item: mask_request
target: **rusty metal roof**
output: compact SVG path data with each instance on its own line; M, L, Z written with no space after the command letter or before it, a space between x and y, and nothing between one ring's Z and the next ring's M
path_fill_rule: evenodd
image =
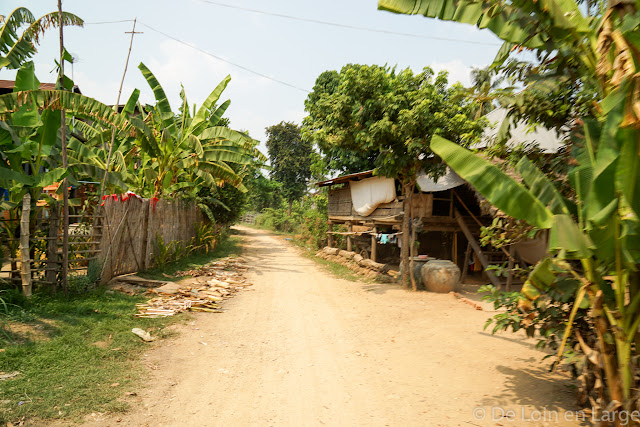
M358 181L363 179L368 178L373 176L373 169L368 171L362 172L345 175L335 178L328 180L317 182L313 185L320 187L335 185L351 181Z
M15 81L11 80L0 80L0 89L9 89L13 90L15 83ZM55 83L40 83L39 88L41 90L55 90Z
M7 93L12 91L15 85L15 81L11 80L0 80L0 93ZM56 90L56 83L40 83L39 90ZM81 93L80 89L76 86L73 86L73 93Z

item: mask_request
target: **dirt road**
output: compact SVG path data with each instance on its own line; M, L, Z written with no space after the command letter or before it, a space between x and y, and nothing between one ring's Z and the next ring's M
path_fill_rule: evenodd
M357 283L336 279L280 238L262 232L239 227L246 240L244 259L251 266L247 279L256 285L225 303L225 314L198 314L194 321L182 327L180 336L147 353L147 363L159 367L149 371L149 386L139 392L139 401L128 415L101 421L98 416L89 424L104 425L118 421L117 425L184 426L325 426L465 426L580 425L570 420L575 409L567 375L547 373L548 362L540 360L544 354L534 349L534 343L512 334L492 336L481 329L491 312L478 311L449 295L409 292L390 285Z

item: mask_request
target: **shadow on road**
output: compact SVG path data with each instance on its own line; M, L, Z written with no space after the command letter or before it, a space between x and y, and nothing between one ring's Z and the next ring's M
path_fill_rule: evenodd
M532 406L540 410L553 411L578 409L576 408L566 408L567 394L575 393L564 385L559 383L556 376L550 373L547 369L535 367L528 369L515 369L511 367L498 365L497 370L507 377L503 390L482 400L480 405L500 407L506 401L511 401L517 405L525 406ZM537 364L538 360L524 359L520 361L531 363L532 366ZM504 408L508 410L517 408Z

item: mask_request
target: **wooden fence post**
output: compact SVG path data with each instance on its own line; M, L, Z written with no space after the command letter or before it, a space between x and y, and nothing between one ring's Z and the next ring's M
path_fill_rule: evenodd
M348 222L347 226L347 230L349 234L347 234L347 246L346 250L348 251L352 251L352 238L351 234L353 229L352 223L350 222Z
M513 281L513 270L514 266L515 250L515 246L510 244L509 248L508 273L506 284L506 290L507 292L511 292L511 288Z
M57 283L57 274L59 269L58 254L58 241L59 219L58 204L52 203L49 209L49 230L48 235L49 239L47 245L47 270L45 274L46 281L51 284L52 293L56 291Z
M333 248L333 224L330 220L328 223L327 243L327 246L331 248L332 246Z
M378 228L374 226L372 230L371 240L371 244L370 259L375 262L377 262L377 239L376 241Z
M150 266L147 262L147 256L148 251L147 247L149 239L149 219L150 213L151 203L149 200L141 202L144 204L141 228L142 232L141 255L142 272L150 268Z
M21 270L22 290L24 297L30 297L32 293L31 266L31 261L29 247L29 229L31 204L31 198L29 193L24 195L22 209L20 225L20 252Z

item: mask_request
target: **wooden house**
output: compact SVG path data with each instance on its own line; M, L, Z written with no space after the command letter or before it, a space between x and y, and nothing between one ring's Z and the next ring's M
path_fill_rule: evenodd
M418 177L418 188L411 198L411 202L405 201L400 191L400 183L394 182L395 194L362 214L357 208L358 203L353 200L353 187L364 181L370 180L375 185L373 171L366 171L315 183L320 187L330 186L328 198L329 245L332 246L332 235L341 234L346 236L348 250L353 250L375 261L380 257L399 259L399 251L390 251L376 239L382 234L393 235L400 232L404 213L408 212L417 231L418 254L454 261L461 269L464 277L473 258L475 267L483 269L493 284L498 287L505 285L508 290L513 282L512 270L516 261L522 264L534 264L546 254L546 243L544 238L519 243L498 251L482 247L479 242L480 227L491 224L497 209L484 209L480 206L483 199L471 186L451 171L436 182L425 176ZM510 137L505 143L509 149L522 145L536 145L545 156L553 157L564 144L564 136L555 131L539 127L533 130L525 122L510 123ZM506 108L499 108L485 115L492 125L486 130L481 142L472 148L482 149L495 142L499 127L505 120L509 120ZM487 270L488 265L507 263L508 276L505 281ZM333 231L334 224L346 224L346 231Z
M508 261L508 253L482 248L478 241L481 227L491 223L492 217L483 213L477 193L463 180L451 171L437 182L425 176L419 177L417 189L408 203L401 194L399 182L392 180L394 189L393 198L369 207L370 212L360 213L354 197L354 188L368 182L373 186L370 193L376 193L376 186L382 185L384 179L374 176L372 171L365 171L315 183L319 187L329 187L328 200L328 245L332 247L334 235L345 235L347 251L354 251L377 262L384 261L392 264L399 262L399 250L388 246L388 241L399 242L403 217L406 211L412 216L412 227L416 227L417 254L454 261L465 275L473 262L476 269L486 269L489 265ZM505 282L488 271L487 275L496 286L511 285L511 281ZM334 231L335 224L346 224L346 231ZM379 236L396 236L397 238L385 239L382 244ZM390 185L387 180L383 185Z

